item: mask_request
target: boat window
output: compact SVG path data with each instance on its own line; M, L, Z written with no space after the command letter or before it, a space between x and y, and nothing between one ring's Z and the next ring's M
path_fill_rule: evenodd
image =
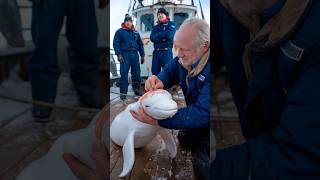
M176 29L180 29L179 28L183 22L184 20L188 18L188 14L186 13L175 13L174 15L174 19L176 27Z
M140 28L142 32L144 32L151 31L153 27L154 22L154 18L153 14L144 14L143 16L142 14L140 21L141 19L141 26Z

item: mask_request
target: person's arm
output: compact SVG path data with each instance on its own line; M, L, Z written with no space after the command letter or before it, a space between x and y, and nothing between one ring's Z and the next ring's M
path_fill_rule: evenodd
M159 119L158 124L162 127L173 129L185 129L201 127L205 127L209 125L210 117L211 98L210 96L211 82L210 78L207 78L205 83L203 87L201 89L196 103L188 105L187 106L180 109L178 111L173 117L164 120L160 120Z
M113 47L116 55L120 55L122 54L120 45L121 41L121 37L120 30L117 30L114 37L113 42Z
M174 35L176 31L175 25L174 22L170 22L167 29L165 30L167 31L159 32L158 31L157 36L158 40L163 41L167 41L173 39Z
M164 86L164 89L167 89L174 85L178 84L179 82L179 66L178 57L177 57L168 62L157 76L162 82Z
M156 32L157 26L154 26L151 32L150 39L153 43L154 43L158 42L157 33Z
M252 178L261 180L268 179L319 179L320 161L320 98L320 62L308 66L303 74L302 72L295 84L290 91L287 97L287 102L281 117L280 123L274 131L263 135L257 138L248 141L241 145L216 151L217 152L215 161L211 165L211 177L214 179L230 179L230 177L237 177L237 179L248 179L249 173ZM320 54L318 54L314 61L320 61Z

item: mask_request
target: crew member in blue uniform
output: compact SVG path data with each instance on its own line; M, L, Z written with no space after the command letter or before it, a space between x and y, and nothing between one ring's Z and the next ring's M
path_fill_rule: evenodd
M126 14L124 21L121 25L121 28L116 31L113 42L113 46L116 54L120 63L120 72L121 76L120 81L120 93L123 93L119 96L123 101L126 97L125 93L126 94L128 90L128 74L131 66L132 85L135 95L141 95L141 87L140 89L141 84L140 67L138 51L141 58L141 64L145 63L144 62L144 58L145 54L144 52L143 43L139 34L135 29L132 23L132 17Z
M217 151L216 158L211 165L211 179L262 180L311 180L320 179L320 62L320 26L319 22L320 14L320 1L312 0L267 0L263 1L257 0L224 0L214 1L213 40L214 60L213 73L225 65L234 101L238 109L242 132L247 141L242 144L223 149Z
M152 63L152 67L151 70L153 75L158 75L158 74L161 70L161 68L165 66L169 61L173 59L172 50L173 43L173 39L175 32L176 31L174 22L170 21L169 14L164 8L159 8L158 12L157 13L158 18L157 25L154 26L150 36L150 38L153 43L154 47Z
M146 90L163 88L167 89L175 85L179 84L183 92L186 102L186 106L179 109L176 114L172 117L164 120L158 121L145 114L143 110L136 112L131 112L135 118L143 122L171 129L179 129L178 139L181 146L191 151L195 158L194 165L195 172L200 179L207 179L209 170L209 132L211 99L210 96L211 76L210 69L210 30L208 24L204 20L197 18L189 18L181 25L174 38L175 40L175 49L178 55L166 65L157 76L153 75L146 80L145 85Z
M98 68L100 63L97 45L97 25L95 12L94 1L90 0L33 0L32 11L32 23L31 30L32 38L35 48L28 62L29 76L32 88L32 100L42 101L50 103L54 103L56 96L57 82L61 71L58 65L57 56L57 48L58 38L66 16L66 36L69 43L68 52L70 63L70 76L73 83L78 94L80 102L84 107L100 108L103 104L101 96L99 95L98 80L99 82ZM46 122L51 119L50 117L52 109L34 104L32 112L35 121L40 122ZM108 3L104 0L100 0L99 8L104 8Z

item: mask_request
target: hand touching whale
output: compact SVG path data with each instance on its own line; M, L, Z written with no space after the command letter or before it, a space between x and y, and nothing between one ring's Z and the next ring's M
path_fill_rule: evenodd
M150 91L143 95L139 100L139 101L128 105L126 109L122 112L117 115L111 124L110 131L110 136L113 142L118 145L123 146L123 157L124 161L123 165L123 169L119 176L119 177L123 177L127 175L131 170L133 166L135 158L134 148L142 147L151 142L154 137L158 134L161 136L170 154L171 158L175 157L177 152L176 145L173 135L171 134L169 130L156 126L140 122L131 115L130 110L137 111L142 108L144 112L153 118L159 120L165 119L171 117L176 113L178 108L176 102L172 98L171 94L165 90L161 89L157 89L159 90Z
M97 169L95 160L91 156L94 143L97 139L97 132L99 132L101 136L99 138L103 144L109 144L109 127L108 123L102 123L99 121L102 113L103 115L106 110L104 109L95 117L87 128L82 129L67 133L58 138L51 147L47 154L36 160L29 165L18 175L17 180L78 180L78 178L71 170L63 158L63 154L71 154L92 169ZM108 118L104 116L103 119ZM105 162L106 164L109 162Z

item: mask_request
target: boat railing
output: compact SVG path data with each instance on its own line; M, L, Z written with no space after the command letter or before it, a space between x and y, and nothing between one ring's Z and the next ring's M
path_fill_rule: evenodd
M133 0L132 5L128 5L130 10L130 6L132 6L132 9L135 9L140 8L146 6L150 6L158 4L163 4L170 3L177 4L188 5L192 5L193 7L194 3L194 0Z
M114 49L110 49L110 79L116 79L120 77L120 64L118 60L117 56L114 51Z

